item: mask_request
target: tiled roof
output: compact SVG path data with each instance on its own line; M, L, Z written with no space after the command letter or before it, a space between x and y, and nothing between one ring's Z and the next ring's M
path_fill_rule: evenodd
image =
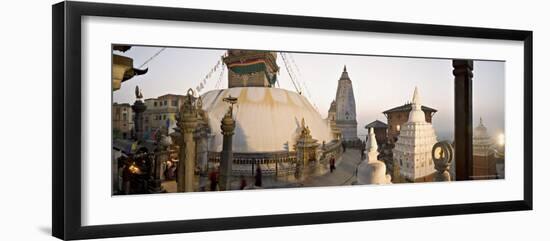
M185 97L185 95L171 94L165 94L163 95L162 95L156 98L159 98L157 99L168 97Z
M412 105L410 102L409 104L405 104L401 106L396 107L385 111L383 112L384 114L388 113L397 112L407 112L412 110ZM437 112L437 110L426 106L421 106L421 110L425 112L427 111L430 112Z
M365 126L365 129L372 128L387 128L387 124L381 121L377 120L374 121Z

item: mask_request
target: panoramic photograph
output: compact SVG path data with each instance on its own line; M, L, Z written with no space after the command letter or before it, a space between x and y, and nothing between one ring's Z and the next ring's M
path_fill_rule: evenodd
M391 185L407 183L452 182L457 180L455 169L455 76L457 69L452 59L293 52L265 50L217 49L129 45L112 45L112 104L111 111L112 161L112 195L228 191L266 189L366 185ZM468 60L472 65L472 172L467 178L473 182L505 178L505 61Z

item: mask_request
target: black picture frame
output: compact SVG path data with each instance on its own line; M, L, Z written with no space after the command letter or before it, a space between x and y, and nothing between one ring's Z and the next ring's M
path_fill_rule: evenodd
M52 235L61 239L80 239L161 234L268 227L390 219L511 211L532 210L532 92L533 54L532 31L496 29L407 23L269 14L129 5L82 2L61 2L52 6L53 41L52 46L53 77L52 164L53 184L52 203ZM82 16L94 16L183 21L306 28L316 29L362 31L369 32L458 37L523 41L524 45L524 190L523 199L498 202L470 203L463 204L362 210L347 210L327 212L203 219L91 226L82 226L81 221L81 108L81 20ZM455 100L455 113L470 113L460 120L455 120L455 128L459 127L467 131L463 135L465 139L471 138L472 125L471 120L471 86L460 86L462 95Z

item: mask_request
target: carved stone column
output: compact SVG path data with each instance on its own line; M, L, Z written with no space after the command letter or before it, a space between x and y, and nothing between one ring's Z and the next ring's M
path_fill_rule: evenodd
M197 154L197 163L199 166L199 188L202 191L205 191L208 180L208 162L207 139L208 135L207 131L202 128L200 128L197 133L195 133L196 146Z
M141 91L137 85L135 90L136 100L132 106L132 110L134 113L134 139L137 140L141 141L143 138L143 130L144 132L143 123L143 113L147 108L143 101L142 100L143 97Z
M195 133L197 165L199 166L199 190L204 191L206 190L206 186L208 182L208 135L210 132L208 121L208 116L206 112L202 108L202 100L200 96L196 103L199 120L198 118L198 125Z
M197 123L197 112L194 99L194 93L192 89L189 89L183 105L180 110L180 117L177 124L182 135L183 139L183 146L180 146L180 154L178 166L177 191L180 192L192 192L194 184L195 156L195 142L193 136Z
M232 116L232 107L230 107L228 111L224 116L221 122L221 128L223 136L223 144L220 163L220 190L230 190L231 188L232 162L233 164L232 137L234 134L236 124Z
M162 164L166 162L169 157L169 153L168 149L170 144L170 138L162 134L157 141L157 149L154 155L154 163L152 175L152 180L151 185L150 192L155 193L162 193L166 192L162 186Z

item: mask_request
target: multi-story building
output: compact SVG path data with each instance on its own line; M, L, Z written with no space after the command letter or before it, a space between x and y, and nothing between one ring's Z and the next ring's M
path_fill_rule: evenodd
M114 102L112 106L112 122L113 138L119 138L126 139L131 138L131 133L134 126L133 119L133 115L131 106L127 103L119 103Z
M377 143L379 143L381 145L385 144L387 141L387 135L388 125L379 120L376 120L366 125L365 128L366 129L368 130L372 128L374 132L376 139Z
M144 113L144 132L151 134L158 130L172 132L172 128L176 126L176 117L178 113L181 106L184 102L184 97L186 96L180 95L171 94L167 94L154 98L150 98L145 100L145 104L147 108Z

